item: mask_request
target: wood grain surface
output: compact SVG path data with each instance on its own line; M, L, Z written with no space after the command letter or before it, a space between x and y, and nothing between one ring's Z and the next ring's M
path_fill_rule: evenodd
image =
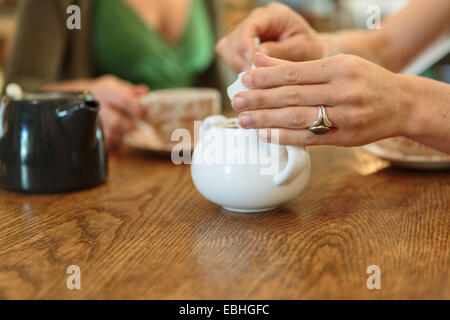
M110 157L109 183L95 189L59 195L21 195L0 191L0 299L147 299L272 299L331 299L450 298L450 171L418 172L389 168L387 163L359 150L328 147L310 148L312 163L312 175L307 187L299 197L273 212L261 214L237 214L227 212L202 197L192 185L189 166L175 166L167 159L127 153ZM66 267L77 264L81 269L81 290L69 290L66 286ZM366 285L368 265L378 265L381 270L381 290L369 290Z

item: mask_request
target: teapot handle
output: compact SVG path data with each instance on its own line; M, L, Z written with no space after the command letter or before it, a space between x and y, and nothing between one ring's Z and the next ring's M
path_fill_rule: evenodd
M225 116L221 115L211 115L213 116L208 116L208 117L204 119L200 130L200 137L202 137L205 132L210 129L214 125L224 121L228 119Z
M309 159L306 149L304 147L292 146L281 146L286 149L288 157L288 162L286 166L282 171L277 173L273 178L273 183L278 186L283 186L288 184L295 180L306 167L308 165Z

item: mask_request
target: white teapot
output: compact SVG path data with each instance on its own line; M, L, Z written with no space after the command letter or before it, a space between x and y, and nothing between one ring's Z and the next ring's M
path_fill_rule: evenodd
M200 139L195 147L192 159L191 172L194 184L201 194L209 200L220 205L227 210L239 212L260 212L270 210L295 197L302 191L308 180L310 173L310 159L308 153L304 147L285 146L263 142L258 137L258 129L244 129L239 126L236 118L228 119L224 116L216 115L204 119L200 134Z

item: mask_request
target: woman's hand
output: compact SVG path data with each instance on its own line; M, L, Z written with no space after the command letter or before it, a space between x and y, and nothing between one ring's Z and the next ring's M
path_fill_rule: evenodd
M144 85L135 85L111 75L107 75L91 81L88 89L101 104L100 115L108 148L115 148L120 144L124 135L135 128L133 118L144 118L146 113L140 102L140 98L149 92L149 88Z
M258 51L270 56L291 61L302 61L318 59L333 53L333 47L331 37L325 34L317 34L302 17L288 7L278 3L272 3L267 6L253 10L249 17L244 21L233 31L218 42L216 51L235 72L239 72L249 69L256 49L254 46L254 38L259 37L261 41Z
M260 138L267 141L273 141L275 132L279 133L279 143L285 145L327 145L354 146L366 144L383 138L402 135L407 137L410 129L410 121L413 105L405 96L409 95L407 82L402 77L361 58L350 55L338 55L320 60L296 63L274 59L258 53L254 58L257 68L246 73L242 80L244 85L255 90L237 94L232 101L233 107L240 112L239 119L241 126L245 128L276 128L280 130L260 130ZM336 126L324 135L316 135L309 131L309 127L318 117L318 106L324 104L329 120Z

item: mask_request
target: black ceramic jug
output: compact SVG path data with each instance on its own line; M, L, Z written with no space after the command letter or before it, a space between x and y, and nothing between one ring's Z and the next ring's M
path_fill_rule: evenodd
M105 151L103 134L98 113L100 106L88 92L71 93L67 92L52 92L48 93L26 93L19 100L4 96L1 101L0 108L0 187L11 191L37 193L50 193L63 192L88 188L102 184L106 181L107 171L107 156Z

